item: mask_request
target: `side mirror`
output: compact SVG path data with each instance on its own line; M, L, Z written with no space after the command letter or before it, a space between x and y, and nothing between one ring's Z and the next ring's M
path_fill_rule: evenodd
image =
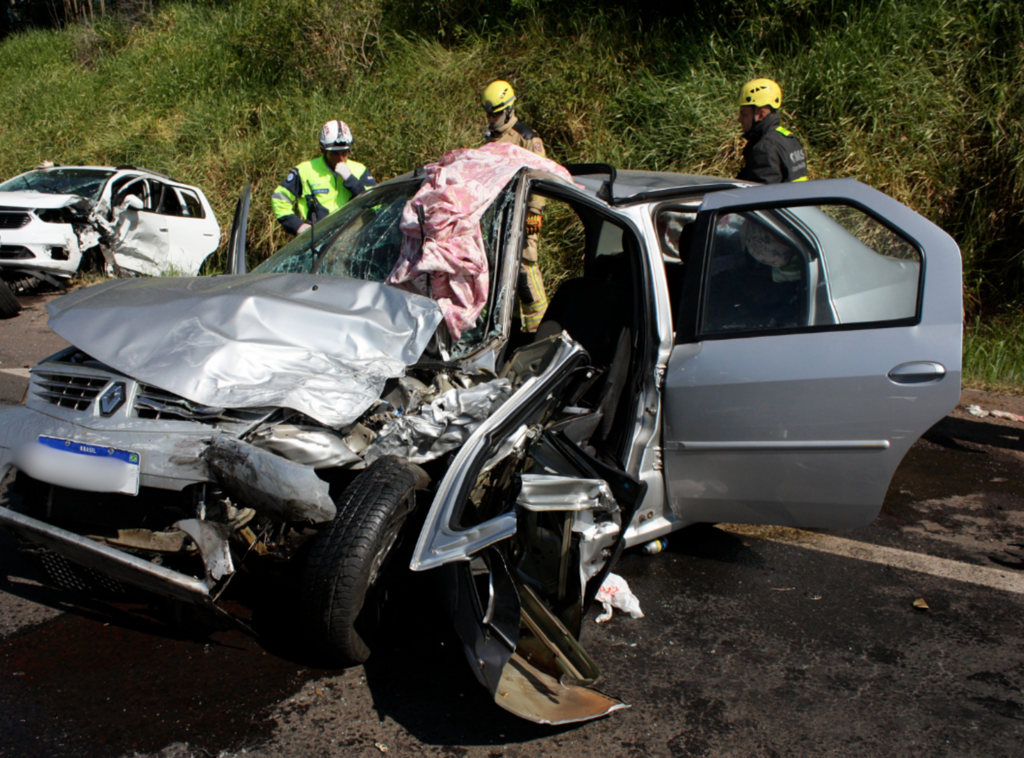
M123 204L130 208L137 210L143 210L145 206L142 200L137 195L129 195L124 198Z

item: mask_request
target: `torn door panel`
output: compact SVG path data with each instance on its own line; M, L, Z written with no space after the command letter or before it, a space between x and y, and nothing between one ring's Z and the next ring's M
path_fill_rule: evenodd
M624 705L590 687L600 676L597 666L578 642L583 614L599 582L621 550L623 529L645 491L641 482L599 463L561 432L546 429L565 421L566 409L590 385L586 352L564 335L551 340L542 359L512 365L520 384L513 397L473 434L456 457L438 491L410 565L415 571L443 565L457 587L450 609L477 676L500 706L538 723L558 724L596 718ZM534 345L527 354L536 359L538 348Z

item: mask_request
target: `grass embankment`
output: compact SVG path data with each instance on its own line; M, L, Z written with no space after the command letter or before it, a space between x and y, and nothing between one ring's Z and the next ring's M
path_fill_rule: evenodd
M733 92L750 75L772 76L783 85L785 118L806 143L813 178L855 176L911 206L949 231L964 249L966 302L970 316L1020 312L1024 297L1024 5L998 0L922 0L918 3L767 0L754 5L727 0L699 11L666 5L658 18L580 0L489 3L486 16L462 1L415 4L406 0L212 0L197 3L165 2L149 22L131 27L116 23L18 35L0 43L0 110L0 175L10 176L46 158L67 163L131 163L162 171L205 188L225 226L242 183L252 181L255 195L248 242L254 263L284 241L269 211L269 194L291 166L316 154L317 126L328 118L344 118L355 130L355 154L380 180L402 173L455 147L479 144L483 125L476 96L489 79L508 78L518 87L521 115L544 136L551 156L561 161L607 161L617 166L731 175L738 169L739 139ZM556 248L558 221L546 223L547 277L557 280L573 262L571 251ZM987 345L992 331L971 330L967 343Z

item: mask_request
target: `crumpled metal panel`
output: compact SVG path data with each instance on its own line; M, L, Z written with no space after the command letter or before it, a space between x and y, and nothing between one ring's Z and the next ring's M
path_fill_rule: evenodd
M232 499L272 518L288 521L310 520L315 523L330 521L336 514L336 508L330 496L328 484L317 477L313 469L284 459L270 452L231 437L222 436L213 442L204 455L212 473Z
M616 507L613 494L605 481L601 480L539 474L521 474L522 487L516 501L519 505L531 511L579 511L597 508L610 510Z
M136 379L203 405L228 408L279 406L295 409L335 429L355 421L379 396L387 378L401 376L406 366L418 360L442 317L438 306L429 299L373 282L300 274L252 274L240 276L117 280L78 290L47 305L50 326L56 333L96 359Z
M425 408L415 415L402 415L388 422L380 432L376 441L367 448L363 458L368 464L385 455L395 455L417 464L433 460L465 443L480 424L512 395L511 384L507 379L495 379L467 389L454 388L432 401L429 408Z
M255 432L252 442L255 446L272 451L291 461L315 468L328 468L355 464L362 460L356 451L349 447L344 437L319 427L281 424Z
M177 522L174 526L180 529L193 539L198 548L209 578L215 582L226 576L233 574L235 570L228 541L230 530L225 525L214 524L196 519L188 519Z

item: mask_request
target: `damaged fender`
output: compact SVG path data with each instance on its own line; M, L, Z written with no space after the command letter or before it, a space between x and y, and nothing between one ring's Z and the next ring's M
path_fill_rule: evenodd
M271 518L289 521L308 521L319 523L332 520L337 512L329 493L328 484L319 478L312 468L286 460L268 451L234 438L221 436L210 445L203 456L215 478L234 501L242 503Z

